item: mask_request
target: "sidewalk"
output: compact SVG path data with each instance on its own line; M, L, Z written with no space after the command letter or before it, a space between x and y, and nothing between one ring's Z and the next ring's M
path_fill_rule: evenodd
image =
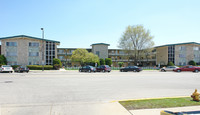
M173 112L183 112L196 111L200 111L200 106L189 106L187 107L180 107L170 108L166 108L152 109L146 109L134 110L130 110L130 112L134 115L160 115L160 112L163 110L165 110ZM194 115L200 115L200 113L198 114L191 114Z
M54 104L50 104L46 103L40 104L11 104L1 105L0 108L0 115L130 115L130 113L125 109L117 102L113 103L82 103L76 102L78 103L72 103Z

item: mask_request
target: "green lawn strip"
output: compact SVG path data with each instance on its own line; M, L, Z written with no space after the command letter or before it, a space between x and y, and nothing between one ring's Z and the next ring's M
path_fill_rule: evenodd
M150 99L138 100L124 101L120 101L118 102L128 110L143 109L161 108L180 107L187 106L191 106L200 105L200 102L198 102L192 101L192 98L190 97L183 97L179 98L171 98L155 99Z

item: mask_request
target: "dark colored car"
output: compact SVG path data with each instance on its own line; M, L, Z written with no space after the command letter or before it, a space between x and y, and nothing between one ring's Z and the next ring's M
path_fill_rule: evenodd
M122 69L121 67L120 72L129 72L127 71L139 72L143 70L137 66L128 66L123 68Z
M111 70L111 68L107 65L102 65L96 68L97 73L98 72L110 72Z
M96 68L95 68L92 66L84 66L80 68L79 67L79 72L96 72Z
M29 72L29 68L26 66L20 66L18 67L13 71L17 72L21 72L19 73L26 72L28 73Z
M191 65L186 65L188 66L184 66L179 68L174 69L173 71L177 72L186 71L199 72L200 71L200 67L193 66Z

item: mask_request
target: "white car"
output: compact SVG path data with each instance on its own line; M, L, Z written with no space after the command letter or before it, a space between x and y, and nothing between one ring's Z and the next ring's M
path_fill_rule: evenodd
M176 66L167 66L169 67L164 67L160 69L161 72L172 71L177 68L180 68Z
M0 72L7 72L12 73L13 72L13 68L9 65L2 65L0 68Z

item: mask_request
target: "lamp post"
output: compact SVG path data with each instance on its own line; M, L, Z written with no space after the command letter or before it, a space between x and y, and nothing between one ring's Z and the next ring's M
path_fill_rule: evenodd
M44 30L45 29L41 28L42 32L42 40L43 38L42 43L42 71L44 71Z

